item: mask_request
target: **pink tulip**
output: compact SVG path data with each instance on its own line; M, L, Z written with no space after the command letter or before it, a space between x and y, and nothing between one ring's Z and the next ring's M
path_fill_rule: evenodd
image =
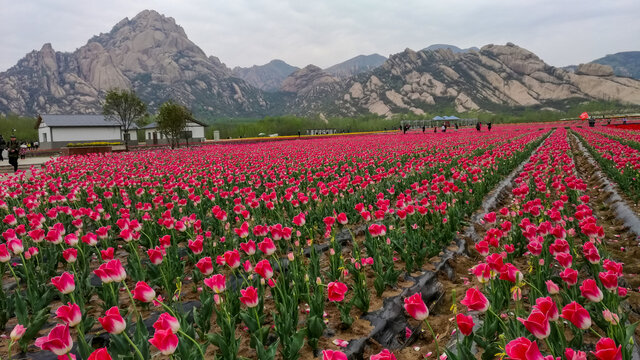
M603 300L604 296L602 292L598 286L595 280L591 279L585 279L580 287L581 292L582 296L586 298L592 302L597 303Z
M157 321L153 325L154 329L159 330L171 330L175 335L180 329L180 325L179 321L168 313L164 313L159 316Z
M467 290L464 298L461 302L461 304L466 306L471 311L478 311L483 312L487 311L490 305L489 302L482 292L475 288L471 288Z
M258 294L257 290L254 287L250 286L245 289L241 289L240 292L242 296L240 297L240 301L245 305L250 308L257 306L259 303Z
M21 324L17 324L13 329L10 334L10 337L11 341L15 342L21 339L27 329L22 325Z
M171 329L167 329L165 330L156 330L152 339L149 340L150 343L157 348L164 355L172 355L175 351L178 345L178 337L173 333Z
M203 275L207 276L212 274L214 270L212 260L210 257L205 257L201 259L196 263L196 266Z
M75 327L82 319L82 314L80 308L77 304L67 303L67 305L62 305L56 310L56 314L57 318L63 321L71 327Z
M237 268L240 264L240 255L237 249L232 250L234 251L228 251L224 253L224 259L226 264L233 269Z
M51 279L51 283L63 294L68 294L74 291L75 289L74 275L67 272L65 272L60 276L58 276Z
M114 306L105 312L105 317L97 318L103 327L106 332L116 335L122 333L126 328L126 322L120 314L118 307Z
M421 321L427 318L429 314L428 308L424 302L420 293L416 293L404 299L404 307L407 312L411 316L415 319Z
M225 291L226 287L226 277L221 274L217 274L212 276L209 278L203 280L204 284L208 286L210 288L217 294L219 294Z
M136 285L133 291L133 298L139 301L147 303L152 301L156 295L155 291L145 282L139 280Z
M323 350L322 353L323 359L321 360L348 360L347 356L343 352L331 350Z
M539 350L537 343L534 340L533 342L524 337L520 337L511 341L506 345L505 350L510 359L519 360L543 360L543 357Z
M264 259L259 262L255 265L254 271L259 275L266 280L269 279L273 276L273 270L268 260Z
M265 238L262 242L258 243L257 248L267 256L271 255L276 251L276 247L272 240L269 238Z
M575 326L581 329L585 330L591 328L591 319L588 311L579 304L577 302L573 301L562 309L561 317L571 322Z
M35 341L35 345L43 350L48 350L59 356L65 355L71 351L73 344L69 329L69 325L57 325L51 330L47 336L37 338Z
M0 263L6 263L10 261L11 257L11 255L8 250L6 244L0 244Z
M382 352L379 353L371 356L370 359L371 360L396 360L396 358L394 354L392 353L387 349L383 349Z
M327 286L328 298L330 301L335 302L342 302L348 289L346 285L344 283L338 282L330 282Z
M559 286L556 284L551 280L548 280L544 283L546 283L548 293L552 295L560 293L559 292Z
M88 360L112 360L112 359L108 352L106 348L103 347L96 350L92 352L88 358Z
M546 315L539 311L534 310L527 319L525 319L518 317L518 321L520 321L527 329L530 332L537 338L541 340L547 338L550 334L551 329L549 321L546 316Z

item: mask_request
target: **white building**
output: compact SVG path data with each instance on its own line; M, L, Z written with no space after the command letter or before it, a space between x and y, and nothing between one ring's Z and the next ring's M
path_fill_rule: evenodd
M40 147L44 149L60 148L70 143L101 142L124 142L125 136L120 124L109 120L102 115L40 115L35 127L38 131L38 135ZM137 126L133 125L129 132L129 144L137 144Z
M188 121L185 130L184 136L182 136L180 141L181 143L186 141L191 142L205 142L205 130L206 124L194 119L193 121ZM145 141L147 145L168 144L168 139L159 130L156 122L154 122L142 128L145 132Z

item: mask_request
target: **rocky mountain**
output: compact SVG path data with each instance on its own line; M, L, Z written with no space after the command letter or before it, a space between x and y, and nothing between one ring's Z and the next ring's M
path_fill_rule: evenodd
M100 101L107 90L113 88L132 88L153 109L166 100L171 98L189 105L197 113L206 113L215 116L257 116L267 111L269 106L260 90L233 76L232 71L213 56L208 56L197 46L189 40L182 27L176 24L173 18L166 17L154 11L146 10L131 19L126 18L115 25L111 31L91 38L88 43L72 53L55 52L50 44L45 44L41 50L29 53L14 66L0 75L0 113L36 114L41 113L95 113L101 110Z
M619 76L632 77L630 78L640 79L640 51L630 51L626 52L621 52L614 54L606 55L605 57L592 61L594 63L611 66L615 74Z
M360 55L330 67L324 70L327 73L335 77L343 79L368 71L372 70L383 64L387 58L378 54L373 54L369 55Z
M633 104L640 104L640 81L628 78L614 76L611 67L597 64L580 65L574 73L548 65L530 51L509 43L505 45L488 45L475 52L455 53L449 49L416 52L410 49L392 56L381 66L370 72L348 79L343 85L345 91L334 95L333 101L326 101L347 114L369 112L385 116L405 112L420 114L437 106L450 106L459 112L482 109L488 110L502 106L543 106L574 98L612 100Z
M443 49L450 49L452 52L457 53L465 53L471 51L479 51L480 49L476 47L472 47L464 49L462 49L456 46L447 44L434 44L422 49L425 50L431 50L433 51Z
M258 89L271 92L278 91L282 85L283 80L300 68L288 64L281 60L275 59L264 65L254 66L248 68L236 67L233 70L233 75L242 79L249 84Z

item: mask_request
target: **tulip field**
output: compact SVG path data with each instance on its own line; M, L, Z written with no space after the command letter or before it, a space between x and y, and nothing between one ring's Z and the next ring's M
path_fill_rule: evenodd
M385 133L244 144L211 144L185 149L166 149L56 158L42 167L0 178L0 272L3 278L0 293L0 358L67 359L324 359L405 359L630 360L636 355L636 327L640 319L639 234L630 233L603 201L596 170L601 170L617 187L629 207L637 213L640 196L640 133L629 130L553 123L496 126L491 132L466 129L444 133Z

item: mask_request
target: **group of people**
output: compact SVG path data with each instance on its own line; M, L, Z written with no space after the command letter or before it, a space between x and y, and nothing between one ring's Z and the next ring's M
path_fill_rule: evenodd
M481 122L477 122L476 125L476 129L479 133L480 130L481 132L482 124ZM491 131L492 125L492 123L488 121L487 126L488 131Z
M3 153L6 148L7 151L9 164L14 167L14 173L18 168L18 158L22 156L23 159L25 155L27 147L24 142L21 144L13 133L11 136L9 141L6 141L0 133L0 161L4 161Z

